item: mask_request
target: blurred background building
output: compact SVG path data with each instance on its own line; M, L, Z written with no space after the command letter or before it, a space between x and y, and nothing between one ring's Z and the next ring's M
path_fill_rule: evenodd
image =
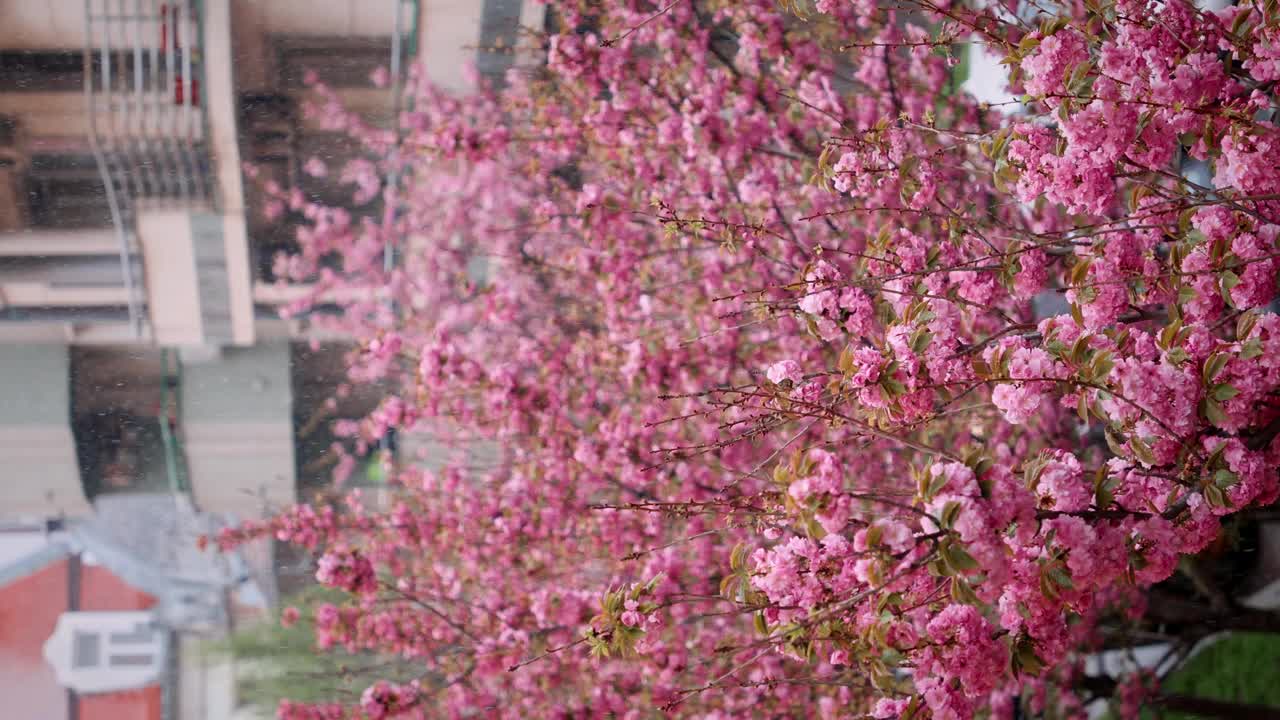
M278 308L310 290L276 281L270 260L294 241L289 221L268 219L256 184L270 179L339 205L350 193L335 180L301 174L306 159L317 155L337 168L358 150L301 112L310 70L367 120L387 127L396 113L398 82L375 88L369 77L381 67L392 72L420 59L434 82L460 93L470 89L462 69L469 63L496 80L515 62L519 27L542 27L541 5L514 0L0 0L0 459L0 610L0 690L11 700L5 718L231 718L235 712L229 672L208 665L182 638L215 635L276 601L280 560L269 546L226 557L195 550L196 536L294 502L327 471L321 459L330 439L314 420L343 375L341 342L312 347L299 324L279 319ZM359 414L378 397L356 393L340 414ZM245 164L260 168L256 180L244 175Z

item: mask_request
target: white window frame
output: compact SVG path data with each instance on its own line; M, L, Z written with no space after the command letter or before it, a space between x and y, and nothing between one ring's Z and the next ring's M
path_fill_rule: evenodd
M119 691L144 687L158 681L165 664L166 636L164 629L157 624L152 613L143 611L74 611L61 613L54 631L44 646L45 658L55 670L62 685L83 694ZM94 638L95 653L90 663L78 647L87 638Z

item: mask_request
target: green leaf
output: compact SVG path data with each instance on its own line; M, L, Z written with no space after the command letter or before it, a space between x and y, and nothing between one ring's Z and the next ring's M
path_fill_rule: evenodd
M1239 356L1242 360L1250 360L1259 356L1263 353L1262 343L1260 338L1251 338L1242 344Z
M1224 508L1229 507L1229 503L1223 490L1214 484L1209 484L1203 488L1202 493L1206 501L1211 507Z
M1211 398L1206 398L1202 401L1203 405L1203 412L1206 418L1213 424L1220 427L1223 427L1229 424L1229 418L1219 403Z
M950 582L950 593L953 600L961 604L979 605L981 601L967 581L959 577L953 577Z
M988 455L982 453L971 466L975 476L981 480L991 469L994 465L994 459Z
M1046 574L1042 572L1039 576L1039 585L1043 596L1048 600L1055 601L1059 598L1061 594L1056 584L1052 582Z
M947 529L952 528L961 508L961 504L957 501L949 501L945 505L941 515L941 520L942 528Z
M917 168L920 162L920 158L915 155L907 155L899 164L899 175L904 177L912 174Z
M1259 318L1259 313L1255 310L1250 310L1240 315L1237 321L1235 338L1241 340L1249 336L1256 324Z
M1214 352L1206 360L1202 370L1203 380L1206 385L1211 384L1226 366L1230 359L1225 353Z
M1162 329L1158 337L1158 345L1163 349L1167 350L1173 346L1182 328L1182 321L1176 318Z
M1225 270L1219 276L1220 293L1225 303L1231 308L1235 308L1235 303L1231 295L1231 290L1240 283L1240 279L1238 275L1230 270Z
M851 374L854 368L853 361L853 349L851 345L847 345L841 353L837 366L840 371L845 374Z
M911 343L911 349L918 354L923 352L930 344L934 336L932 332L922 329L914 333Z
M780 485L789 485L790 468L784 463L780 462L775 468L773 474L774 482Z
M1051 580L1060 586L1067 589L1074 589L1074 583L1069 573L1063 568L1059 566L1054 566L1047 572Z
M891 398L896 398L906 394L907 390L906 386L900 381L892 377L881 378L880 384L885 390Z
M1093 68L1091 63L1086 62L1078 65L1071 71L1067 77L1067 87L1069 91L1075 94L1081 94L1089 75Z
M865 539L868 547L871 548L879 545L883 532L883 527L880 525L872 525L867 528Z
M947 479L945 475L938 475L932 477L927 487L925 501L931 500L934 497L944 488L947 483Z
M719 589L719 594L726 599L732 601L736 601L737 595L737 587L742 576L731 574L722 578Z
M1114 358L1110 351L1103 351L1096 354L1093 359L1090 366L1090 375L1093 382L1105 380L1115 365Z
M1129 439L1128 444L1134 455L1144 464L1148 466L1153 466L1157 464L1156 459L1150 446L1142 440L1136 434Z
M819 540L826 536L827 532L819 522L813 517L806 517L805 522L806 535L815 540Z
M1211 397L1215 400L1221 402L1225 402L1230 400L1239 394L1239 390L1230 384L1219 384L1214 387L1211 392Z
M1127 443L1126 438L1121 434L1110 426L1104 427L1104 437L1108 447L1115 456L1124 456Z
M1039 675L1044 668L1044 663L1038 656L1031 641L1024 637L1015 644L1013 656L1017 666L1017 670L1033 676Z
M666 576L665 572L660 572L638 590L636 594L637 597L652 593L665 578Z
M755 630L761 635L767 636L769 633L768 624L763 612L758 612L754 614L753 622Z
M1081 258L1076 261L1071 268L1069 275L1069 284L1074 287L1079 286L1083 284L1093 260L1090 258Z
M1240 12L1235 15L1230 30L1231 34L1244 39L1248 34L1243 32L1252 15L1250 12Z
M900 606L904 599L903 595L897 591L882 596L877 602L876 612L880 613L889 607L896 607Z
M1043 453L1024 463L1023 469L1023 479L1025 487L1032 489L1038 484L1038 480L1048 463L1048 459Z
M940 551L945 562L958 573L979 568L978 562L965 550L961 547L952 543L946 543L940 546Z
M1225 452L1228 445L1224 442L1219 444L1210 455L1205 464L1205 467L1210 470L1225 467Z
M1145 129L1154 119L1156 112L1156 108L1151 108L1140 115L1138 120L1135 137L1140 137ZM1130 203L1130 207L1133 211L1137 209L1137 202L1131 193ZM1143 185L1135 186L1135 190L1140 187L1149 191L1143 195L1150 193L1148 186ZM1140 195L1137 199L1141 199Z
M1104 486L1099 486L1095 491L1095 502L1098 508L1104 510L1110 507L1114 500L1114 491Z
M1076 365L1082 364L1090 347L1090 336L1086 334L1082 334L1073 344L1068 356L1071 362Z

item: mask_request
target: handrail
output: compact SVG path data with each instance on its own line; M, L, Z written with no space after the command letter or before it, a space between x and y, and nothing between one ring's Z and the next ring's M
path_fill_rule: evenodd
M161 396L160 411L158 419L164 448L166 469L171 493L178 495L190 493L190 484L186 469L185 456L180 439L170 426L170 418L181 418L181 362L180 357L175 363L176 381L170 395L169 366L170 349L164 347L161 351ZM169 413L171 404L173 412Z
M404 54L409 57L416 57L418 53L418 45L419 25L421 13L421 0L399 0L396 32L404 38ZM408 8L410 20L409 27L402 30L399 26L401 17L405 12Z
M137 290L133 270L132 252L129 229L125 225L124 212L115 187L115 180L110 171L105 153L99 138L95 103L93 99L92 49L94 45L93 38L93 18L91 0L85 0L86 36L84 59L85 97L90 130L89 137L90 145L104 188L112 221L119 243L119 253L123 277L127 293L127 302L130 324L136 337L141 338L143 334L143 319L137 296ZM102 56L102 62L104 86L109 90L109 38Z

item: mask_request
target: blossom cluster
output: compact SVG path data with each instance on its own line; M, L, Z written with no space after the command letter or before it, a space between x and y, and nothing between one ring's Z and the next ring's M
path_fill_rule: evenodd
M398 133L367 126L317 82L318 118L361 139L372 156L336 173L361 204L382 197L382 214L327 208L280 187L265 190L297 225L299 252L279 262L283 275L315 281L316 298L346 296L339 314L310 314L310 323L357 338L348 380L396 389L369 415L333 429L358 454L389 433L429 436L446 449L429 465L400 457L391 467L396 499L386 507L302 507L221 535L223 547L266 534L316 551L319 581L350 593L348 604L321 606L313 618L320 647L412 657L424 667L419 685L377 684L342 712L376 719L437 708L439 717L645 717L662 712L702 717L1013 717L1016 705L1083 718L1082 659L1102 645L1111 623L1143 624L1146 592L1220 537L1223 517L1277 501L1280 463L1280 217L1274 9L1249 0L1220 11L1140 0L1033 7L1018 3L817 2L818 14L764 0L551 5L546 65L513 69L502 88L450 96L413 73ZM971 43L1003 55L1022 109L1007 115L958 89L953 46ZM1120 685L1120 709L1130 713L1157 688L1144 676Z

